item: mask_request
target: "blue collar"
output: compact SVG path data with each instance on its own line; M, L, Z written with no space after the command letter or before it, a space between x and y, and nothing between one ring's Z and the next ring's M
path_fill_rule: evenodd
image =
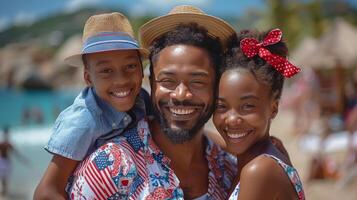
M105 119L107 121L113 126L116 127L121 123L123 118L127 115L129 115L127 113L118 111L112 106L108 103L106 102L97 95L95 89L91 86L88 90L88 94L90 97L88 102L87 100L87 104L90 104L89 108L93 110L90 110L98 115L102 115Z

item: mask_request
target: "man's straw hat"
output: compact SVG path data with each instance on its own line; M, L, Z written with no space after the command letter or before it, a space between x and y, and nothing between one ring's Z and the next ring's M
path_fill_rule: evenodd
M164 34L173 30L180 24L192 23L196 23L201 26L207 29L209 35L220 38L221 42L224 48L226 42L229 37L236 33L235 32L234 28L222 19L206 14L198 8L188 5L175 6L167 15L166 15L155 18L146 23L140 27L139 33L139 37L142 47L147 49L152 43L156 39Z
M84 27L82 39L82 52L65 58L65 62L70 65L78 67L83 66L82 56L85 54L117 50L138 50L142 57L147 57L148 53L147 49L140 48L137 41L134 38L134 33L130 23L124 15L120 13L114 12L115 13L110 13L95 15L91 16L86 22Z

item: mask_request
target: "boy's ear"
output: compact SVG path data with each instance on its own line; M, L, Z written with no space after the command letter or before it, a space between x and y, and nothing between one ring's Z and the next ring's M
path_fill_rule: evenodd
M92 86L92 82L90 78L90 73L87 66L85 66L84 69L84 73L83 74L85 82L87 85L88 86Z

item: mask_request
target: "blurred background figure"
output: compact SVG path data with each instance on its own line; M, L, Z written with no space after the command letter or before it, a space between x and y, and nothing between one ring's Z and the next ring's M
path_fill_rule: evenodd
M28 165L29 163L27 159L18 152L10 142L9 135L9 127L5 126L3 129L3 138L1 142L0 143L0 169L1 189L1 196L3 197L7 196L8 192L8 182L12 167L11 166L10 159L10 155L13 154L14 155L25 164Z
M308 133L309 132L316 128L316 124L319 119L321 112L319 101L319 94L320 87L318 78L314 70L310 68L304 68L296 80L292 84L289 91L289 107L291 108L294 115L294 123L293 134L297 136Z
M353 182L356 182L357 178L357 104L354 104L354 105L348 113L346 117L346 127L348 131L348 143L347 152L343 163L342 164L341 169L342 173L342 177L338 184L339 184L340 188L346 187L349 185L353 185Z

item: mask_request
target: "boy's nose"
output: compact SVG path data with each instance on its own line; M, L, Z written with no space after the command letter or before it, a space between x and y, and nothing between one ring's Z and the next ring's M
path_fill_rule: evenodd
M122 72L118 71L120 72L116 72L114 75L113 79L113 83L119 85L123 85L127 84L130 80L130 77L126 74Z

